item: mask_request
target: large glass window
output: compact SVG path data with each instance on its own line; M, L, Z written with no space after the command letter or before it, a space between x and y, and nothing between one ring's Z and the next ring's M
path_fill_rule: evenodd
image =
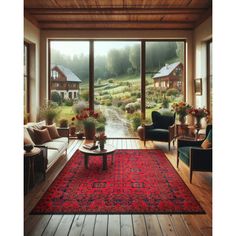
M132 41L95 41L94 46L94 101L95 107L99 108L106 117L106 133L111 137L130 137L134 135L134 132L137 128L137 119L140 119L141 103L141 90L140 67L140 42Z
M52 101L57 103L60 107L61 112L57 118L57 122L63 118L70 120L74 114L72 107L75 102L84 100L88 107L89 95L89 41L65 40L61 41L55 40L50 40L50 71L50 98Z
M151 111L156 110L162 109L164 113L164 111L171 108L171 103L179 101L184 100L184 41L151 41L146 43L146 69L145 67L146 75L146 92L146 108L145 112L147 121L151 119Z
M131 41L105 40L107 41L97 40L82 41L74 40L50 40L50 90L51 100L58 103L61 107L61 111L59 119L65 118L70 119L73 115L72 106L74 102L84 100L88 106L101 111L106 118L105 128L108 137L116 137L124 138L136 136L136 129L141 123L141 114L145 112L146 120L150 120L152 111L155 110L170 108L172 103L177 101L184 100L185 74L185 41L157 41L141 40ZM141 44L145 57L141 58Z

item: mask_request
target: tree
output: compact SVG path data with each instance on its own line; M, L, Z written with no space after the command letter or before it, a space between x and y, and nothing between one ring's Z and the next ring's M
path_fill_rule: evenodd
M134 45L130 50L129 56L129 60L133 68L135 69L136 73L140 72L140 45L138 44Z
M180 62L184 63L184 43L182 42L178 42L177 41L176 46L177 44L176 53L179 58Z

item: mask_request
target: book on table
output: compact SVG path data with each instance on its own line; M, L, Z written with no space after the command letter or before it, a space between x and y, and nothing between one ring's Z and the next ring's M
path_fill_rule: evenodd
M94 144L95 143L91 143L89 144L85 144L84 143L83 148L90 150L94 150L98 148L98 145Z

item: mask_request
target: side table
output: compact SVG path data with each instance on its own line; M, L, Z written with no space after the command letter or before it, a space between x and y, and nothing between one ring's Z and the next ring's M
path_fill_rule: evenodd
M24 171L26 172L25 175L26 179L24 180L28 183L27 184L25 191L25 192L29 192L30 188L34 186L35 182L35 162L36 158L40 157L43 159L42 151L40 148L36 147L35 147L29 152L24 152L24 159L25 165L24 163L25 169ZM45 179L46 172L44 171L46 170L42 170L43 172L43 178ZM26 180L27 178L27 181Z
M88 169L88 166L89 156L101 156L103 161L102 168L103 170L107 170L107 157L108 155L112 155L112 165L114 161L114 153L116 150L112 145L108 144L105 145L105 149L101 151L99 149L91 150L85 148L82 146L86 143L84 141L80 147L79 146L79 151L84 154L84 164L86 169Z
M176 138L180 136L183 137L190 137L190 138L194 137L194 126L193 126L186 124L176 124Z

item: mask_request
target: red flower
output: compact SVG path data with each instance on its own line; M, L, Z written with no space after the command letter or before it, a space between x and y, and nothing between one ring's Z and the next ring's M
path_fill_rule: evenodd
M93 115L93 116L95 119L98 118L98 113L96 111Z

